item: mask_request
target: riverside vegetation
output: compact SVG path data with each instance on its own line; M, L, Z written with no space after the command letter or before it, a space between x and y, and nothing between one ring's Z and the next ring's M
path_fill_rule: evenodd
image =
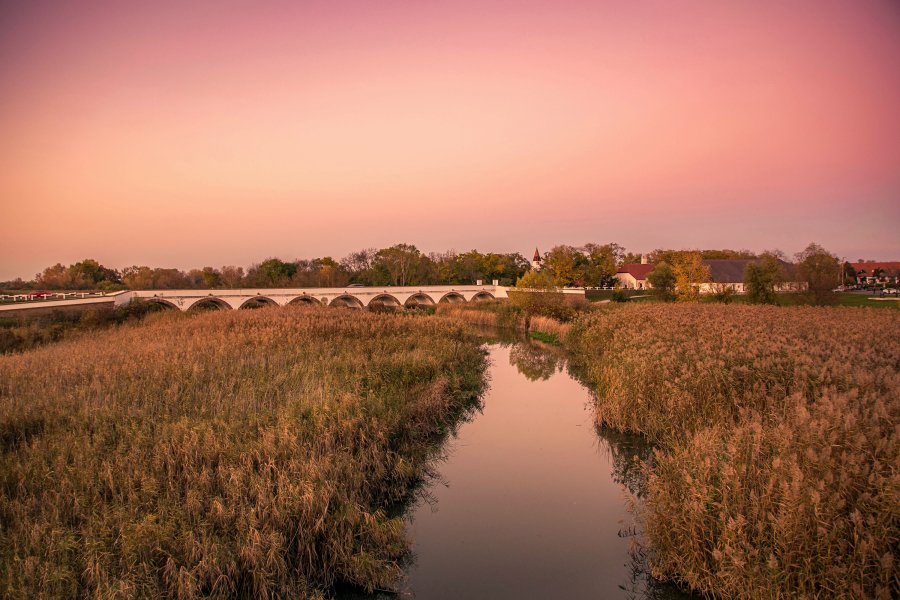
M186 316L167 313L148 316L144 321L0 358L0 594L6 597L190 597L209 596L300 597L321 595L336 583L347 582L370 590L392 586L400 573L398 560L408 548L401 517L392 515L391 507L406 499L427 470L435 442L477 402L484 385L485 353L458 325L436 319L326 309L291 307Z
M900 592L897 558L900 534L900 315L892 311L810 307L714 306L694 303L681 305L640 304L595 311L576 320L566 337L575 360L581 363L596 394L598 424L644 435L658 446L653 459L644 462L645 498L640 514L655 576L674 578L703 593L725 598L783 598L787 597L892 598Z

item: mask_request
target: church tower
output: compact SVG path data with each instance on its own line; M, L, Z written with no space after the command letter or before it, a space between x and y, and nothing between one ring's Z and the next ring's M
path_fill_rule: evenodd
M531 264L531 268L534 270L541 270L541 263L542 259L538 250L536 246L533 258Z

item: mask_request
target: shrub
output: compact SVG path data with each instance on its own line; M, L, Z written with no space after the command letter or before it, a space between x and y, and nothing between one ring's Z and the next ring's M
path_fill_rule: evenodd
M622 303L629 301L628 296L620 289L614 289L609 299L613 302Z

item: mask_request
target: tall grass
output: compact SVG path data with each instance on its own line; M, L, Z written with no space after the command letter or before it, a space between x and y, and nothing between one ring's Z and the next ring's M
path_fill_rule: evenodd
M537 332L554 338L560 341L564 340L570 328L570 323L561 321L555 318L538 314L531 314L525 309L506 301L487 301L474 304L444 304L438 305L436 314L441 317L462 324L473 325L477 327L497 327L528 332Z
M336 582L349 582L370 589L389 588L399 575L398 559L408 548L401 519L388 515L389 506L405 498L426 469L431 444L466 408L475 404L483 385L484 353L454 324L431 319L288 307L284 309L218 312L194 316L156 315L146 323L0 358L0 595L7 597L192 597L209 596L300 597L318 594Z
M568 342L597 391L597 418L601 425L644 434L661 448L647 465L647 500L641 515L657 575L676 578L705 593L728 598L770 598L797 597L888 598L899 594L897 552L900 536L900 315L889 311L824 308L646 304L622 307L582 317L571 329Z

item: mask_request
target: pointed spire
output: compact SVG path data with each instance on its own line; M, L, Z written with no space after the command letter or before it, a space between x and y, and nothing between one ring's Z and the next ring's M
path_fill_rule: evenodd
M541 261L541 257L537 247L536 246L533 260L533 262L539 262Z

